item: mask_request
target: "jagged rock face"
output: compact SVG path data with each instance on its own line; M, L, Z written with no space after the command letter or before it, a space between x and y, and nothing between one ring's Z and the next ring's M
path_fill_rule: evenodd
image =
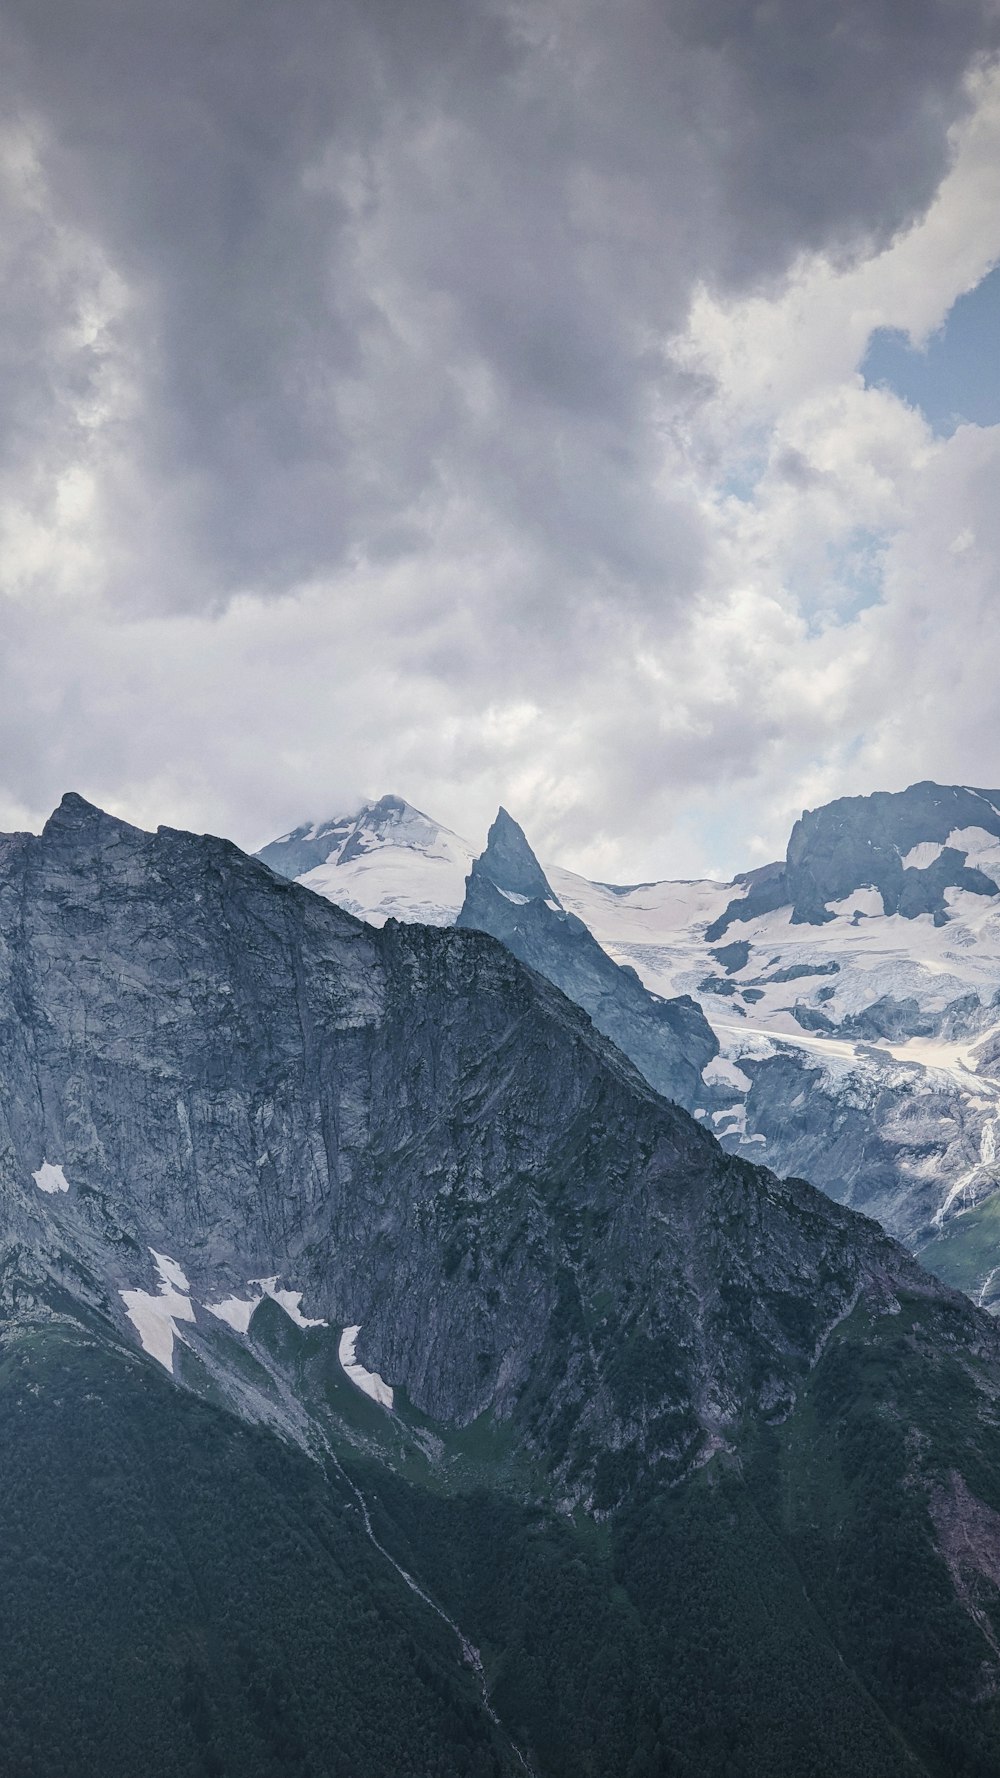
M722 1056L706 1076L716 1090L695 1106L727 1147L786 1172L801 1173L839 1199L871 1214L978 1297L1000 1263L1000 1245L978 1213L1000 1186L1000 1047L1000 795L961 788L918 785L903 793L845 800L804 816L793 834L786 863L749 873L731 885L663 883L615 893L554 871L555 888L619 962L632 962L648 987L668 993L686 989L699 1000L720 1041ZM967 1216L971 1248L963 1259L959 1226Z
M220 842L165 830L147 836L68 796L40 836L11 843L0 880L0 1172L7 1309L45 1300L51 1282L114 1319L131 1340L119 1293L144 1281L150 1247L182 1267L200 1304L275 1274L302 1293L306 1315L364 1327L361 1357L432 1417L462 1424L490 1407L579 1476L596 1447L626 1448L678 1471L697 1459L707 1437L727 1437L745 1414L783 1414L831 1328L857 1299L890 1306L895 1283L934 1294L935 1288L880 1231L811 1191L729 1157L686 1114L660 1101L574 1006L483 933L388 925L378 933ZM66 1189L41 1184L43 1164L60 1169ZM198 1313L182 1337L197 1341Z
M733 1152L809 1178L832 1195L867 1211L984 1301L1000 1272L1000 1235L991 1236L991 1198L1000 1182L1000 796L991 792L921 783L899 794L847 799L802 816L784 862L744 873L732 884L667 882L621 887L592 883L561 869L542 872L516 824L503 811L491 835L489 872L477 871L468 892L467 915L580 1001L653 1083L695 1111ZM401 918L424 919L429 900L420 875L432 865L412 851L395 877L396 852L369 853L368 905L388 897ZM313 873L302 880L343 902L343 872ZM649 995L607 968L587 942L587 932ZM700 1007L723 1053L712 1059L691 1001ZM691 1063L706 1055L701 1081L674 1066L679 1047ZM963 1217L970 1252L959 1255Z
M690 1109L706 1096L702 1072L718 1052L718 1044L703 1013L689 995L667 1000L649 993L632 969L618 965L598 945L584 923L561 906L517 823L502 808L488 835L487 848L473 866L458 926L488 932L503 942L512 953L555 984L588 1013L599 1031L616 1043L657 1091Z
M711 942L721 937L730 925L788 905L793 923L823 924L835 917L830 906L867 887L880 893L885 915L898 913L911 920L926 912L939 924L947 921L946 889L960 889L989 897L1000 893L994 879L967 862L971 836L1000 836L1000 792L922 782L902 792L839 799L817 810L805 812L792 830L784 868L755 873L745 897L731 903L705 935Z

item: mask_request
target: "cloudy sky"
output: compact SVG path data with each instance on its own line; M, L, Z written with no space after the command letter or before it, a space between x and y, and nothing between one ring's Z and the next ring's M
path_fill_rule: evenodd
M135 821L211 828L254 847L296 822L393 789L477 841L502 799L545 854L606 878L730 871L775 855L802 806L925 777L1000 786L1000 270L1000 12L991 0L259 0L1 0L0 31L0 827L36 826L70 786Z

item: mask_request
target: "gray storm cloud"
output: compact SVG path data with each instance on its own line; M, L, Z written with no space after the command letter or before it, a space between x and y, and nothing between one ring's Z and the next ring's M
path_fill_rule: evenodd
M697 564L684 516L648 489L653 427L672 380L658 343L681 320L694 279L775 274L801 247L891 231L928 200L944 165L944 127L962 103L961 75L987 35L987 8L933 4L620 5L307 4L135 5L6 0L8 110L37 120L56 213L96 244L134 295L127 324L139 392L132 439L145 473L166 484L180 561L136 562L165 600L217 598L242 585L282 588L351 555L428 549L427 508L463 496L518 529L569 573L601 565L618 578L672 582L678 545L684 582ZM58 389L36 388L67 293L57 285L36 305L44 268L29 259L15 285L16 429L6 448L17 450L33 395L56 406ZM79 353L59 366L72 399L88 369Z
M609 696L630 697L614 659L670 632L704 587L710 538L682 470L690 419L706 387L668 351L700 283L732 293L777 281L802 252L820 249L842 259L888 239L929 204L948 162L948 128L968 104L967 72L997 41L996 9L986 3L687 0L525 4L240 0L137 6L124 0L3 0L5 258L0 473L26 541L16 590L46 606L55 569L31 530L57 533L85 477L89 515L58 554L62 602L47 621L86 626L83 595L117 622L220 613L240 595L280 599L321 584L351 666L375 649L395 686L435 683L460 708L485 696L567 704L602 659ZM111 777L115 720L88 725L69 686L48 725L56 737L9 787L27 805L58 790L53 755L78 745L59 725L83 723L97 774ZM11 661L43 646L43 630L23 641L24 613L11 620ZM129 786L153 780L154 760L130 741ZM170 750L169 709L148 746ZM423 691L411 715L418 753ZM206 715L202 747L221 743Z

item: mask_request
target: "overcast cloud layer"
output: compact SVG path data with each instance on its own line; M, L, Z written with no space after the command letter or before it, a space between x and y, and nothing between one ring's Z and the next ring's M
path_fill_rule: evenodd
M727 871L775 854L802 805L927 776L1000 785L1000 427L961 425L946 439L889 390L866 388L859 370L874 328L896 326L921 343L1000 257L1000 18L990 0L618 0L496 0L198 0L4 0L0 10L0 826L35 825L70 785L134 820L213 828L255 846L296 821L392 788L477 840L502 798L547 853L606 877Z

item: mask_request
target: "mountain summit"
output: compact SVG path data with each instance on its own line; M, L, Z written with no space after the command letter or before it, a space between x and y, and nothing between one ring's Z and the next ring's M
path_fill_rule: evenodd
M501 805L489 830L486 848L473 865L472 876L484 876L507 897L515 897L525 901L540 899L556 912L560 906L520 826Z
M393 916L433 925L452 924L462 903L466 877L473 855L465 841L399 797L388 794L350 814L304 824L263 848L256 856L280 875L300 882L377 927Z
M718 1044L700 1008L687 995L667 1000L648 992L633 969L619 965L601 948L583 921L565 910L556 898L519 825L502 808L490 829L485 852L473 863L458 926L488 932L500 939L514 955L551 981L588 1013L597 1028L631 1059L657 1091L691 1109L708 1095L702 1073L718 1052Z
M922 782L900 792L839 799L819 809L805 812L792 830L784 866L755 881L745 878L746 890L705 933L710 942L720 938L729 926L789 906L793 923L823 924L836 918L835 909L858 891L872 890L880 899L879 913L912 919L928 913L939 926L948 920L947 890L963 890L973 895L997 896L997 881L977 866L978 855L1000 850L1000 792Z

